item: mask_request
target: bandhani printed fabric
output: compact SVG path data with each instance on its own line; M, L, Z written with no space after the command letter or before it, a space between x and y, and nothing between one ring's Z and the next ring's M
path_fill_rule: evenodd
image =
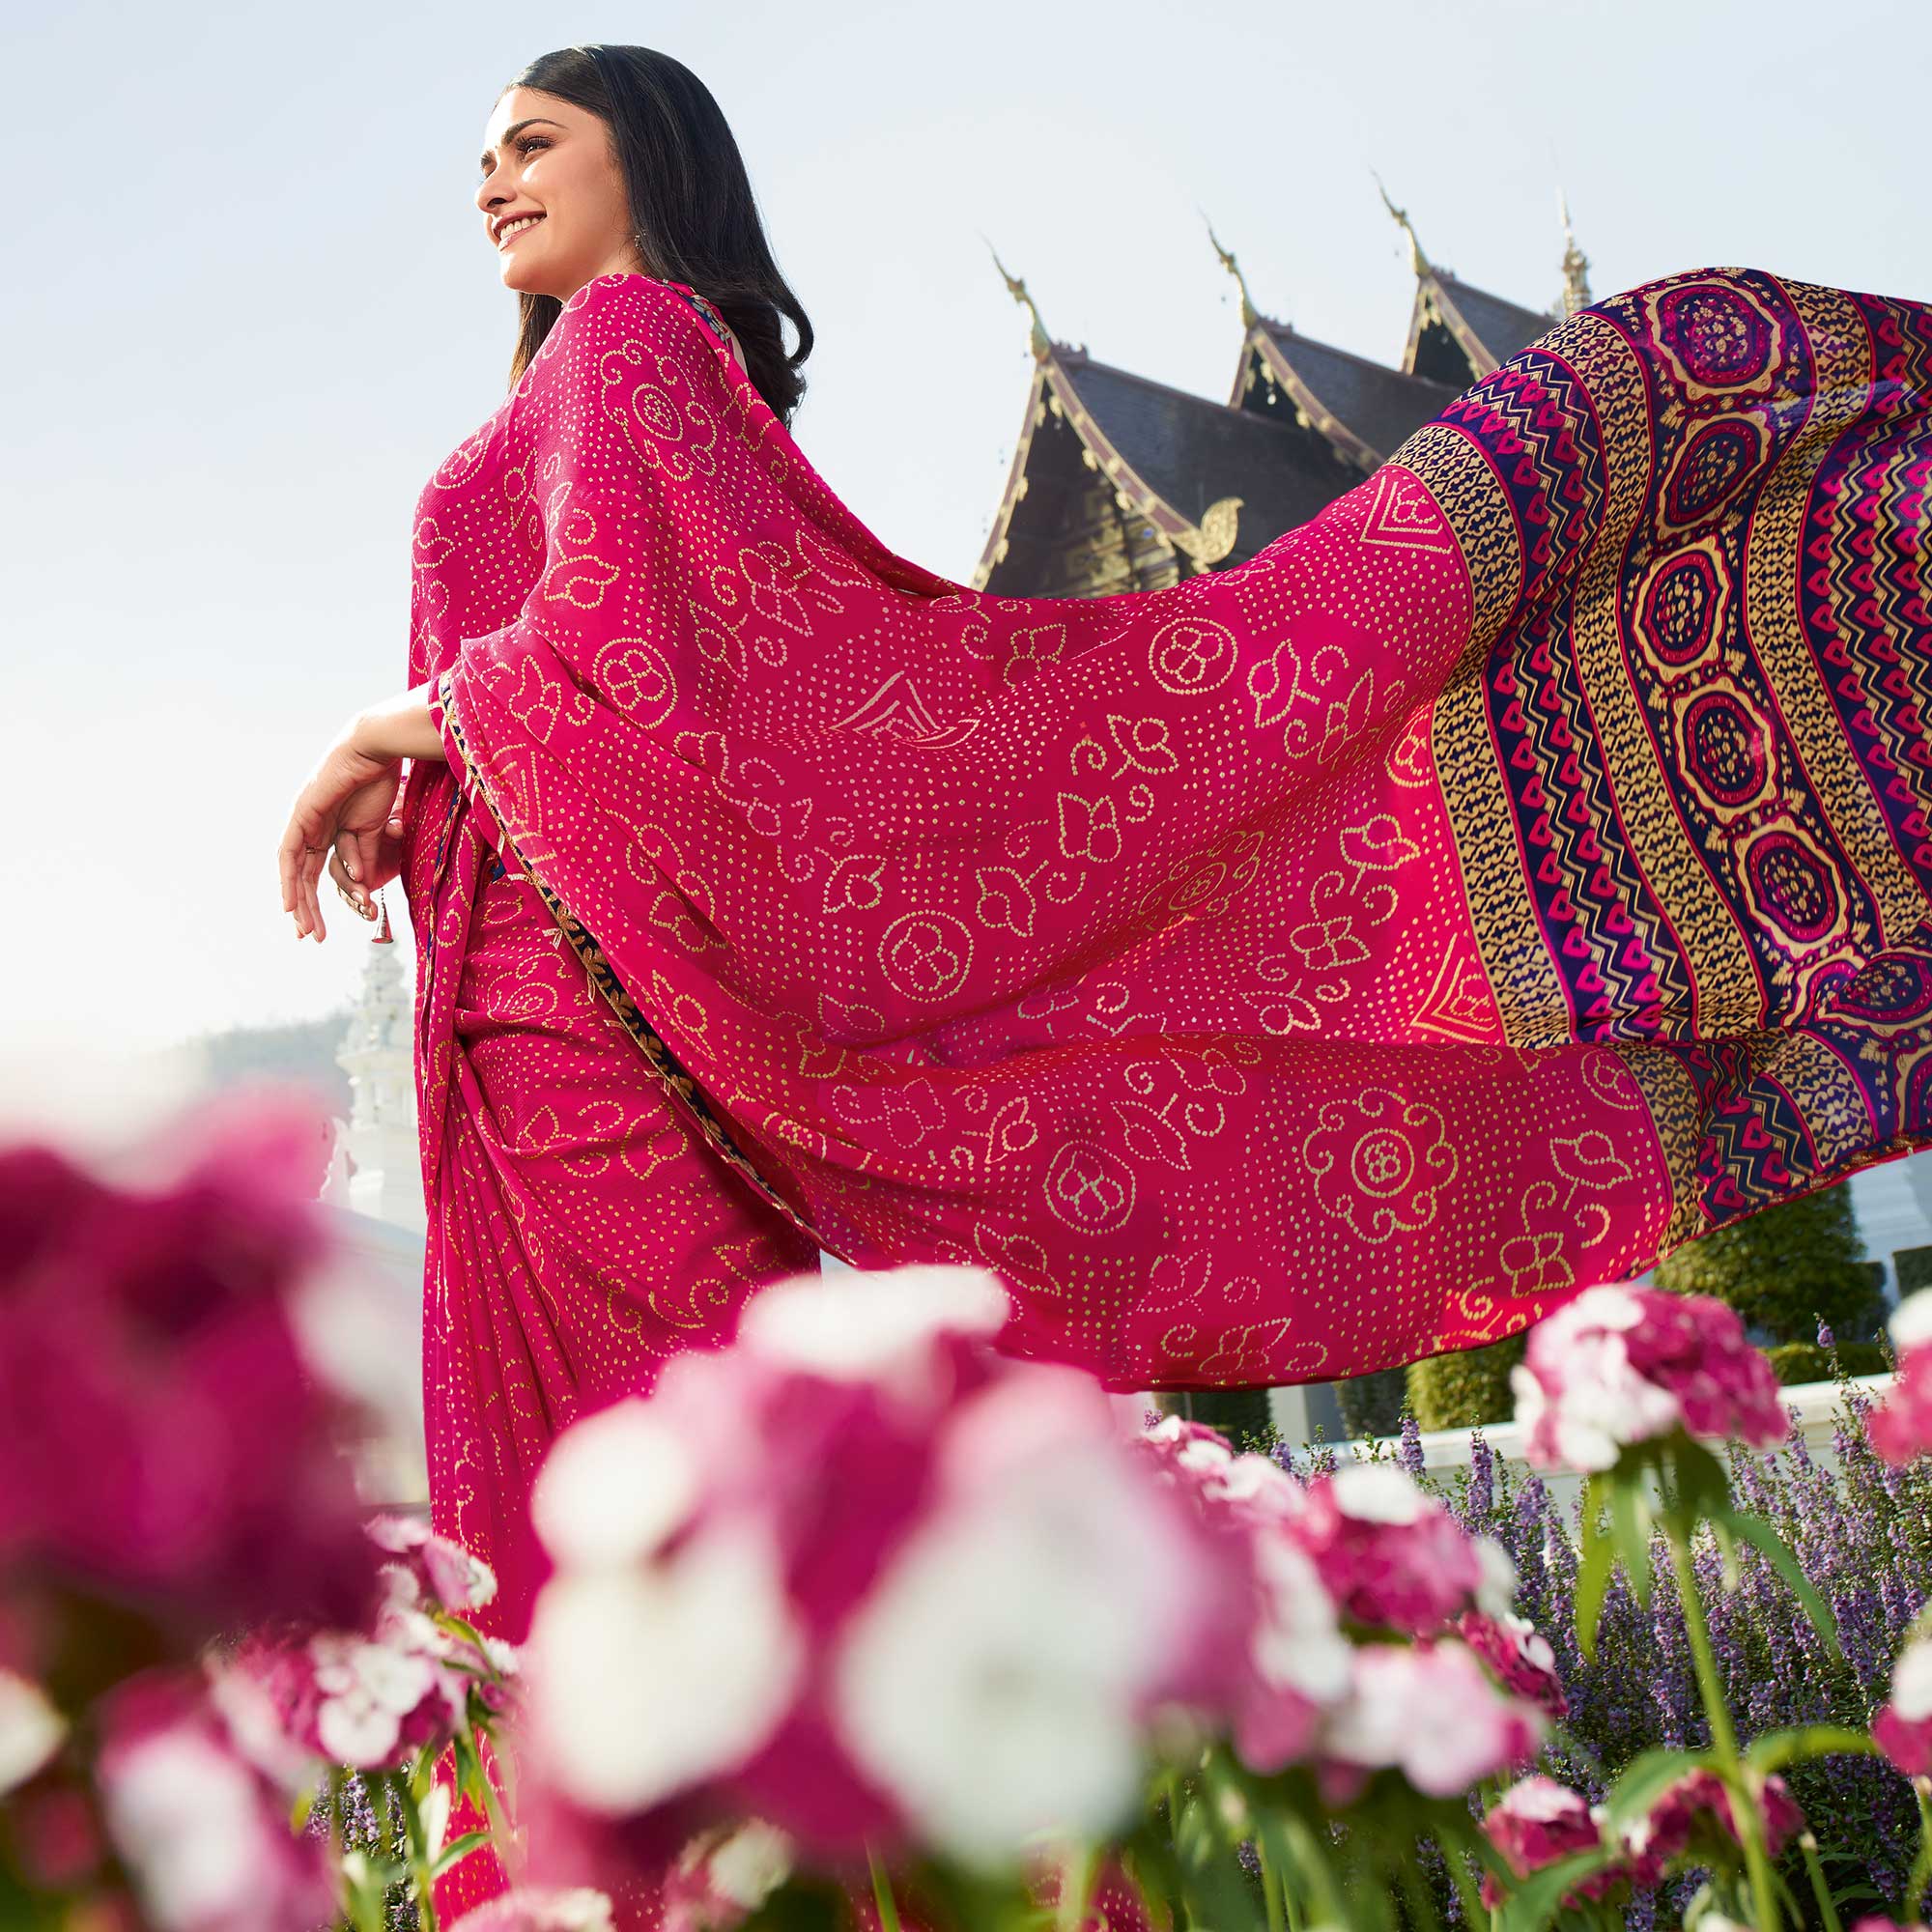
M862 1267L940 1259L991 1265L1013 1293L1016 1348L1087 1365L1117 1389L1270 1384L1354 1374L1499 1338L1702 1231L1932 1140L1932 735L1924 585L1932 310L1747 271L1706 270L1649 285L1578 313L1458 400L1359 487L1241 565L1151 594L1031 601L977 593L891 554L825 485L682 285L611 274L580 289L505 403L440 468L417 507L414 654L451 763L412 773L408 882L421 944L418 1055L425 1176L436 1203L471 1093L454 1077L453 1009L487 850L526 876L635 1054L620 1092L660 1094L776 1218ZM582 1253L595 1256L600 1178L578 1190ZM454 1236L448 1266L491 1267Z

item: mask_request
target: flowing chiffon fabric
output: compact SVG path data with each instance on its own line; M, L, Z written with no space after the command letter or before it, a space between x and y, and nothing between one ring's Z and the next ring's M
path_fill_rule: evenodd
M1649 285L1579 313L1457 401L1358 488L1240 566L1136 596L1026 601L977 593L891 554L829 490L743 373L692 290L639 275L605 275L577 292L509 397L440 468L417 505L412 682L428 681L449 764L411 773L405 877L420 948L416 1054L431 1238L425 1356L436 1520L507 1567L505 1628L526 1607L535 1566L512 1542L533 1461L569 1413L681 1347L725 1338L751 1287L827 1249L862 1266L949 1259L994 1267L1014 1296L1013 1347L1086 1365L1117 1389L1270 1384L1354 1374L1502 1337L1705 1230L1932 1141L1932 655L1923 582L1932 310L1744 270L1707 270Z

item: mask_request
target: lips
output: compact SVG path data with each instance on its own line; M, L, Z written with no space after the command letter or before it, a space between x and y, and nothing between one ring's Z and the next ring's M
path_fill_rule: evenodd
M506 224L497 241L499 250L508 246L545 217L541 215L517 217L515 221Z

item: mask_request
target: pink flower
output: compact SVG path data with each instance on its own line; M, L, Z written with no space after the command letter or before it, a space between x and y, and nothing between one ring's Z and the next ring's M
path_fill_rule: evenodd
M1923 1921L1898 1921L1881 1915L1870 1915L1853 1920L1849 1932L1929 1932Z
M99 1708L102 1738L96 1776L108 1833L144 1905L147 1924L156 1932L288 1932L289 1927L326 1924L333 1917L334 1889L321 1841L290 1831L287 1797L240 1754L197 1676L185 1672L149 1674L124 1682Z
M1932 1776L1932 1639L1920 1638L1908 1643L1894 1664L1890 1701L1875 1715L1870 1727L1873 1738L1889 1760L1906 1776Z
M1458 1641L1440 1640L1417 1645L1370 1644L1354 1652L1351 1695L1327 1720L1321 1744L1334 1770L1324 1781L1330 1796L1345 1803L1369 1771L1398 1769L1416 1790L1436 1797L1460 1797L1480 1779L1511 1770L1532 1758L1546 1728L1541 1712L1500 1690L1475 1656Z
M1236 1453L1216 1432L1169 1416L1143 1431L1136 1444L1189 1505L1216 1561L1213 1568L1198 1567L1191 1580L1206 1608L1225 1610L1229 1626L1203 1648L1209 1674L1196 1683L1175 1685L1176 1694L1196 1703L1210 1719L1226 1725L1244 1763L1268 1776L1309 1753L1324 1712L1348 1691L1352 1649L1339 1628L1336 1605L1292 1527L1304 1507L1300 1486L1266 1456Z
M1668 1787L1626 1837L1639 1885L1657 1885L1671 1862L1689 1852L1703 1860L1730 1857L1742 1846L1729 1792L1717 1773L1700 1766ZM1760 1823L1769 1855L1775 1859L1804 1827L1804 1817L1779 1776L1767 1776L1759 1793Z
M1906 1463L1932 1448L1932 1288L1908 1296L1894 1311L1888 1324L1897 1358L1897 1375L1885 1402L1873 1409L1867 1420L1867 1436L1876 1454L1893 1465Z
M226 1103L180 1124L172 1139L189 1151L138 1187L108 1184L50 1147L21 1146L0 1151L0 1567L30 1573L61 1592L108 1598L151 1626L141 1650L186 1657L212 1634L268 1615L351 1620L365 1611L374 1570L349 1471L334 1450L339 1405L310 1380L291 1323L289 1299L326 1255L324 1228L306 1198L320 1122L306 1103L262 1099ZM117 1660L99 1658L104 1681Z
M1005 1291L983 1270L931 1266L781 1281L751 1299L729 1350L683 1352L667 1363L649 1399L627 1401L575 1425L555 1445L536 1484L532 1520L555 1566L536 1607L529 1651L535 1780L561 1832L635 1856L674 1854L696 1829L749 1815L764 1819L816 1855L839 1857L920 1834L966 1859L1001 1857L1050 1817L1098 1831L1130 1804L1138 1789L1143 1726L1164 1696L1204 1671L1206 1594L1176 1588L1205 1548L1189 1515L1130 1448L1097 1381L1070 1369L1000 1355L990 1345L1008 1318Z
M1679 1295L1618 1284L1589 1289L1531 1331L1525 1360L1511 1375L1528 1460L1539 1466L1598 1470L1611 1468L1625 1446L1681 1431L1703 1442L1736 1438L1762 1449L1782 1440L1789 1427L1771 1364L1748 1343L1737 1313L1711 1297Z
M1482 1829L1520 1881L1578 1852L1594 1849L1602 1842L1600 1818L1580 1794L1539 1774L1521 1779L1508 1789L1484 1818ZM1565 1908L1574 1907L1578 1898L1600 1898L1630 1875L1627 1868L1618 1867L1595 1875L1563 1900ZM1492 1874L1485 1874L1482 1890L1483 1902L1494 1910L1505 1896Z
M537 1889L520 1888L498 1895L462 1917L451 1932L612 1932L612 1905L605 1893L587 1889Z
M440 1749L470 1720L497 1716L509 1701L505 1681L517 1673L517 1654L500 1640L485 1637L479 1647L426 1609L418 1567L396 1564L385 1568L387 1593L366 1630L286 1629L252 1634L230 1662L211 1665L216 1701L257 1766L292 1788L314 1775L315 1761L368 1771L405 1769L425 1747ZM435 1538L434 1561L452 1574L445 1586L470 1588L476 1580L458 1547ZM370 1532L379 1541L393 1540L393 1530L380 1521Z
M367 1534L379 1548L404 1556L423 1594L442 1609L465 1616L488 1604L496 1596L497 1580L492 1568L456 1542L435 1534L421 1519L384 1515L367 1524Z
M1428 1495L1404 1469L1391 1463L1353 1463L1311 1483L1292 1531L1345 1614L1362 1624L1425 1636L1443 1631L1463 1609L1475 1605L1498 1614L1508 1609L1516 1581L1510 1559L1492 1539L1471 1537L1443 1505Z
M1567 1693L1556 1667L1553 1649L1529 1621L1509 1611L1498 1617L1472 1609L1459 1619L1455 1629L1463 1641L1495 1671L1506 1689L1534 1704L1553 1720L1561 1721L1569 1712Z

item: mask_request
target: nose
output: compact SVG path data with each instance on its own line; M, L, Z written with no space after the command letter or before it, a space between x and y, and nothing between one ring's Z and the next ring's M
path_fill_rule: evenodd
M512 198L508 191L498 184L499 165L491 170L479 184L474 198L476 207L487 215L506 205Z

